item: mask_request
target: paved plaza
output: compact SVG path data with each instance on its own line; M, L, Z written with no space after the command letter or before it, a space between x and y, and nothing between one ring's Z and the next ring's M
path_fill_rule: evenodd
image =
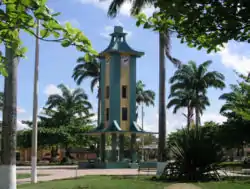
M38 182L42 181L61 180L61 179L74 178L87 175L138 175L138 169L81 169L79 170L75 168L76 169L54 169L50 168L52 169L38 169L38 174L43 175L49 175L47 176L38 176ZM30 178L26 178L24 179L18 179L17 182L19 184L29 183L31 179ZM31 173L30 169L25 169L21 170L19 169L18 168L17 173ZM157 174L154 172L140 172L140 176L142 174Z

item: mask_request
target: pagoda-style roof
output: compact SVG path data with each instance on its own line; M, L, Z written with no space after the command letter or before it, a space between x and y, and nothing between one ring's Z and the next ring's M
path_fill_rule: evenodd
M102 57L106 54L113 53L124 53L136 56L136 57L140 57L144 55L144 52L137 51L133 49L128 45L126 41L126 35L128 34L123 32L123 28L120 26L116 26L114 27L114 31L111 35L110 33L111 39L109 46L103 51L99 53L99 56Z
M95 129L90 131L85 134L90 135L97 135L104 134L121 133L127 134L131 133L138 134L158 134L155 132L150 132L142 130L142 128L135 122L133 122L129 131L125 130L122 130L119 125L117 121L115 120L113 120L113 121L109 126L105 128L103 126L105 125L101 124L96 128Z
M130 131L131 133L140 134L159 134L156 132L151 132L143 130L138 124L134 121L132 125L131 126Z

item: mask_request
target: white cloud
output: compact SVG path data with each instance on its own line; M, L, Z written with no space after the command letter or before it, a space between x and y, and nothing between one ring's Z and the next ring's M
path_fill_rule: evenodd
M53 84L50 84L46 86L44 92L47 96L54 94L61 94L61 90L57 88L57 86Z
M17 113L25 113L26 111L26 110L20 107L17 107Z
M19 120L17 120L17 129L18 131L23 130L27 130L31 129L28 125L24 124Z
M166 129L167 134L171 134L170 133L182 128L186 126L186 118L185 118L182 113L185 111L180 111L175 114L172 113L172 110L167 110L166 121L167 128ZM151 112L150 115L145 114L144 123L144 129L145 131L158 132L158 113L152 114ZM218 113L205 112L201 118L201 120L202 124L207 121L213 121L219 123L226 121L226 117L223 116ZM139 114L138 123L141 127L141 118ZM157 110L154 111L157 112Z
M220 56L222 62L225 66L233 69L241 73L246 74L249 72L250 72L250 59L249 52L246 52L246 49L250 46L244 45L241 43L234 43L230 42L230 43L224 45L224 49L223 47L219 53L218 51L218 55Z
M92 4L97 7L105 11L106 12L108 10L109 6L112 1L113 0L101 0L103 1L97 0L79 0L77 1L83 4ZM130 16L131 4L129 1L126 1L122 6L120 9L119 13L124 16ZM156 10L153 6L147 6L141 11L144 13L149 16Z
M117 19L115 20L113 25L109 25L104 27L104 31L99 34L106 39L110 39L110 35L108 34L111 34L114 30L114 26L123 26L123 24ZM127 30L124 30L125 33L127 33L126 39L127 39L131 38L132 34L132 32Z
M71 23L72 26L76 28L80 28L80 22L76 19L70 19L62 21L63 26L64 25L68 22Z
M227 119L227 118L223 116L218 113L217 114L215 113L206 113L208 114L204 114L201 118L202 125L204 122L211 121L213 121L217 123L222 123L226 121Z

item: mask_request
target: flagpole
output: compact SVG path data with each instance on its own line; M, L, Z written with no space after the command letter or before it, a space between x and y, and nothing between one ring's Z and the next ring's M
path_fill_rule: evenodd
M32 155L31 160L32 160L31 179L31 183L37 183L37 132L38 134L37 127L37 123L38 105L38 79L39 61L39 39L38 39L40 27L39 24L40 24L38 18L37 20L36 35L37 35L36 39L35 54L35 59L34 78L34 82L33 101L33 119L32 138Z

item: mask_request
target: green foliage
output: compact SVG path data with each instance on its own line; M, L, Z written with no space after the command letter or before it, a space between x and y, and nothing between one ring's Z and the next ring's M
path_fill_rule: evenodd
M230 85L231 91L227 93L222 94L220 97L221 100L225 100L225 102L222 107L220 111L222 115L226 116L228 118L226 122L223 124L224 130L223 134L228 147L229 148L231 147L243 149L244 144L250 142L250 139L248 134L250 131L249 125L250 121L249 117L250 109L250 105L248 101L249 98L250 100L250 85L248 77L247 77L243 75L239 74L237 75L241 78L240 79L237 83L237 84Z
M209 100L207 96L207 89L211 87L223 89L225 87L223 74L216 71L208 71L208 67L213 62L207 61L203 63L198 66L195 62L189 60L188 64L182 65L179 69L175 71L174 75L171 77L169 81L171 85L169 98L171 98L167 106L169 108L174 107L173 113L176 113L180 108L187 107L187 115L184 115L187 117L188 127L190 124L190 120L193 116L193 112L195 109L196 119L196 126L200 125L199 124L200 115L202 115L206 107L210 105Z
M22 47L22 42L19 36L20 31L24 31L30 34L34 37L39 37L39 39L46 41L51 41L58 42L64 47L71 45L75 46L77 50L81 51L86 53L84 58L88 61L94 56L92 55L97 55L97 52L92 48L91 43L81 30L74 28L68 22L65 26L60 24L56 19L60 13L54 13L46 6L47 0L4 0L1 1L0 16L0 25L1 29L0 34L0 44L4 45L8 48L12 48L15 52L15 56L24 57L27 50L26 47ZM7 74L5 67L5 58L0 52L0 73L6 76ZM40 34L42 36L36 36L34 30L37 26L36 20L38 19L41 21L42 27ZM50 37L54 37L56 39L51 39Z
M84 145L89 145L88 141L89 137L84 134L88 131L93 128L91 121L91 117L94 115L90 113L92 107L85 92L79 88L71 90L61 83L58 87L61 91L61 94L49 95L46 105L44 109L44 115L41 115L40 118L43 123L39 131L43 136L44 140L42 143L45 145L59 144L67 148L71 146ZM51 140L47 140L48 137Z
M78 64L75 67L73 71L72 78L76 81L77 85L80 85L83 81L84 79L91 78L91 90L93 91L95 86L99 83L100 77L100 61L99 63L98 59L94 59L90 62L86 62L84 58L85 57L81 57L77 59Z
M96 142L94 138L89 136L85 135L88 131L94 128L92 121L93 114L89 113L92 107L89 101L85 92L81 88L71 90L62 84L57 87L61 90L61 95L49 95L46 105L43 110L43 113L39 116L40 120L38 123L38 146L43 147L57 145L59 145L66 148L79 146L83 147L87 147L91 145ZM21 147L31 147L31 131L26 131L18 133L18 145Z
M145 85L140 79L138 82L137 80L136 87L136 103L140 105L141 104L143 103L144 104L147 106L152 105L154 106L155 94L155 92L151 90L145 90L144 87L145 89Z
M17 147L22 148L31 148L32 142L31 143L32 135L32 131L30 130L26 130L28 131L18 131L17 134Z
M177 37L180 39L182 43L187 43L189 47L193 47L199 50L203 48L207 49L208 53L212 51L218 51L220 46L222 46L230 40L234 40L244 42L249 42L250 37L249 34L248 20L250 7L248 1L240 1L240 2L231 0L227 1L207 0L202 0L190 1L180 0L177 2L173 0L166 1L162 0L158 0L154 5L161 10L150 17L148 19L144 13L137 16L137 26L142 25L146 28L151 28L155 30L163 32L167 30L171 30L177 33Z
M245 75L238 74L241 80L236 84L232 85L230 85L231 90L232 91L228 93L224 93L224 94L220 96L220 99L225 100L226 102L222 107L220 111L221 111L222 114L226 114L228 112L233 112L244 119L250 121L250 84L249 77L243 76Z
M136 102L137 104L136 109L137 113L136 114L136 118L138 118L138 109L140 105L144 105L145 104L147 106L154 106L155 96L155 92L151 90L145 90L145 85L140 79L138 82L137 80L136 87Z
M130 11L131 15L133 15L137 14L143 9L145 5L154 5L152 4L156 1L154 0L134 0L129 2L131 3L131 6L132 4ZM108 15L112 17L118 16L117 15L122 5L130 1L125 0L112 0L110 6L109 5Z
M63 116L70 118L71 116L75 116L76 114L80 117L84 116L85 113L85 115L89 115L89 110L92 109L92 106L88 99L87 95L83 89L79 88L76 89L72 91L67 87L63 84L59 84L61 85L58 85L58 89L60 89L62 93L63 94L56 94L50 95L46 103L46 105L45 109L50 112L52 113L54 108L55 109L61 113L62 113L66 114Z
M194 129L189 130L185 129L180 130L173 135L169 142L169 146L171 155L174 162L168 163L162 176L165 179L183 181L190 181L188 182L197 181L201 181L213 179L219 179L219 175L217 172L218 166L223 160L223 153L222 148L219 144L215 142L213 138L213 134L206 129L200 128L198 130Z

